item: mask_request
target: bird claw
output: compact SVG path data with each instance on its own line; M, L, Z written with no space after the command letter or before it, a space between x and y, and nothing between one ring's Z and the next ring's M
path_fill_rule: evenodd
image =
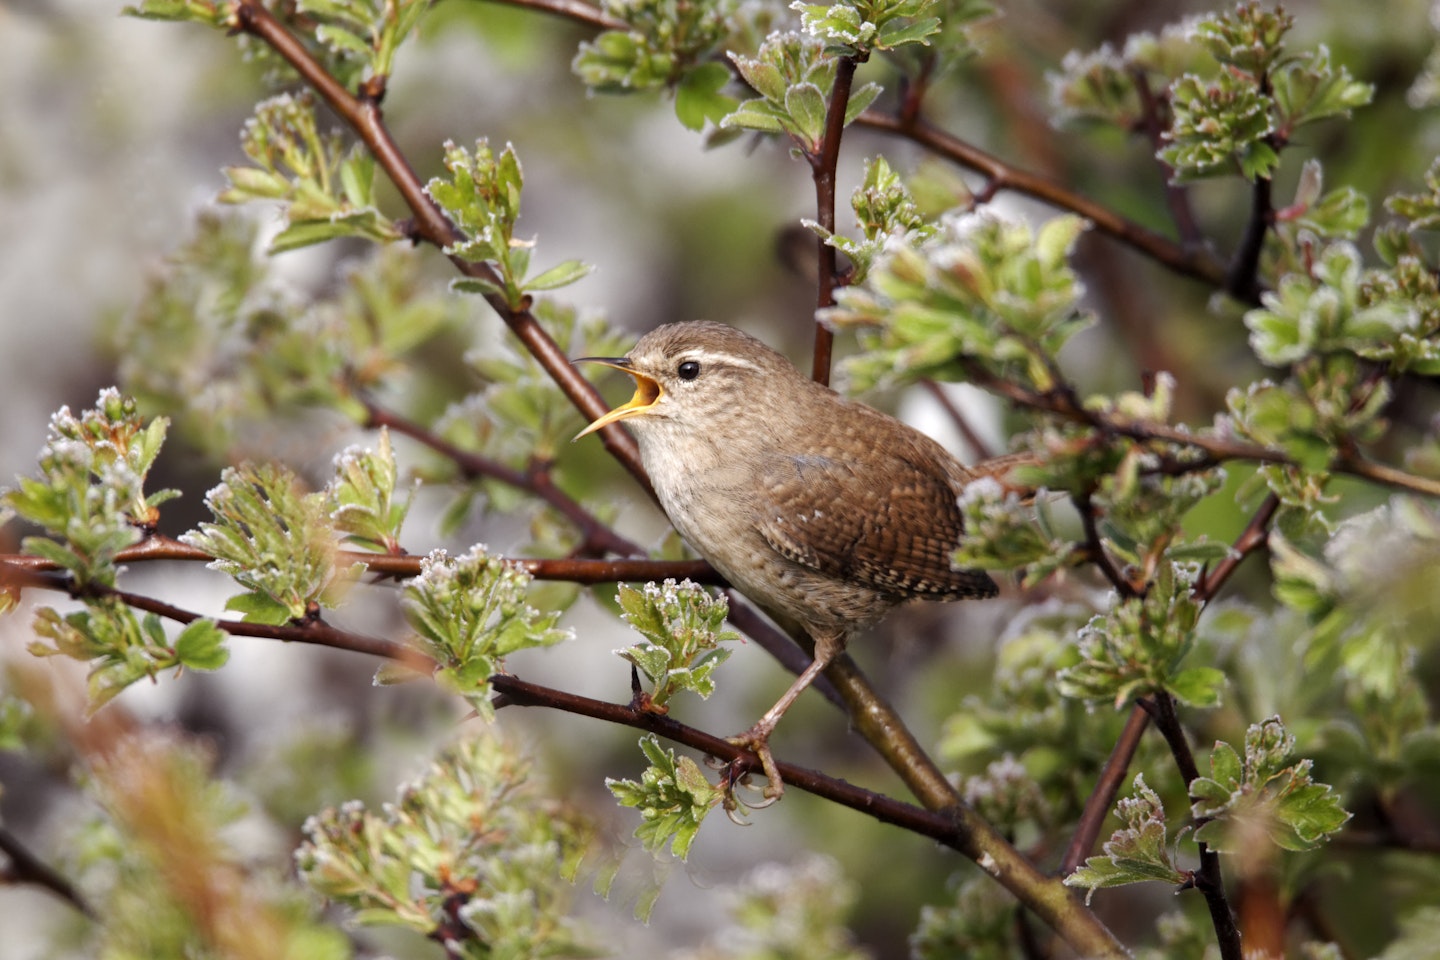
M767 782L763 788L757 788L751 781L754 760L742 755L724 765L720 783L724 791L724 806L730 819L738 824L748 825L740 811L764 809L783 797L784 784L768 744L769 731L758 726L737 737L729 738L728 742L751 752L758 761ZM756 800L742 800L737 792L742 789L753 791L759 789L762 796Z

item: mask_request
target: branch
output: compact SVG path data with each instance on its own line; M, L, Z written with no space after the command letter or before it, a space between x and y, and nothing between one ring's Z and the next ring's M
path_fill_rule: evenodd
M555 486L546 467L538 464L529 471L519 471L507 465L456 446L422 425L378 405L371 398L360 396L367 415L366 428L385 427L416 440L453 462L467 479L490 478L537 496L572 522L583 534L585 545L624 556L643 556L646 551L599 521L589 510Z
M1116 566L1104 546L1103 540L1098 531L1096 512L1092 497L1092 491L1087 489L1083 494L1071 495L1080 516L1090 559L1095 563L1107 580L1115 589L1121 599L1128 599L1140 595L1135 586Z
M1195 884L1205 898L1216 933L1222 960L1243 960L1239 929L1227 900L1218 855L1202 842L1197 842L1201 866ZM1169 746L1183 780L1187 786L1195 781L1200 775L1185 732L1179 721L1174 701L1167 691L1161 690L1154 694L1153 700L1140 702L1148 709Z
M927 811L803 767L776 762L787 786L799 789L935 840L970 857L1060 934L1071 947L1086 958L1127 958L1128 952L1060 880L1042 875L983 819L963 805L940 812ZM745 760L758 770L759 760L746 750L665 717L657 716L631 706L615 704L553 690L506 675L496 675L489 682L510 703L520 706L543 706L644 730L726 761Z
M1163 136L1165 129L1160 112L1161 105L1151 88L1145 72L1137 67L1132 70L1131 79L1137 91L1142 109L1141 125L1152 146L1165 183L1166 201L1182 242L1187 248L1195 249L1205 241L1197 224L1187 190L1174 182L1174 168L1160 158L1159 151L1164 144Z
M69 880L38 858L7 830L0 828L0 853L4 854L8 862L0 872L0 882L33 885L47 890L92 921L98 919L95 911Z
M558 559L500 558L539 580L572 582L589 585L617 582L643 582L670 579L687 579L707 585L725 586L723 578L705 561L666 561L642 559ZM160 535L153 535L135 546L116 552L116 562L123 563L173 560L210 563L215 558L204 551ZM337 565L364 564L370 572L396 578L407 578L420 575L422 558L417 555L397 555L341 550L335 553ZM61 569L57 563L41 557L24 554L0 555L0 569L49 572ZM51 589L59 582L46 580L18 584Z
M1295 459L1282 450L1244 441L1192 432L1187 428L1149 421L1111 416L1082 406L1066 391L1037 392L998 377L978 364L960 359L971 382L1018 404L1057 415L1070 421L1089 425L1101 432L1142 441L1159 441L1198 449L1210 455L1211 460L1195 464L1194 469L1205 468L1226 460L1248 460L1296 467ZM1329 471L1363 478L1398 490L1440 498L1440 480L1420 476L1352 454L1341 453L1328 466Z
M995 157L921 120L907 121L868 109L857 119L860 124L904 137L962 166L983 174L988 180L984 194L991 195L1003 190L1018 192L1085 217L1100 231L1150 257L1178 274L1196 279L1215 287L1224 287L1225 268L1210 252L1202 248L1187 249L1167 238L1136 223L1048 178L1012 167Z
M1274 223L1274 212L1272 202L1272 180L1263 176L1257 176L1252 191L1251 215L1230 267L1226 275L1224 289L1232 296L1244 302L1258 304L1260 291L1258 276L1259 263L1266 235Z
M615 30L627 32L633 28L624 21L611 17L598 8L580 0L504 0L508 5L520 7L560 17L591 26L601 30Z
M1230 554L1212 569L1203 570L1195 589L1195 597L1202 602L1208 603L1248 555L1268 542L1268 528L1280 504L1279 498L1273 492L1265 500L1232 546Z
M919 383L939 402L973 453L976 462L994 459L995 453L975 429L965 414L952 399L939 382L926 378Z
M1094 788L1088 798L1074 834L1061 862L1060 875L1067 876L1080 867L1091 854L1100 834L1104 822L1113 806L1128 772L1128 768L1139 747L1143 734L1149 723L1149 713L1138 704L1133 707L1119 738L1105 764Z
M429 198L420 179L385 127L381 108L374 99L356 97L340 84L258 0L236 0L235 18L238 28L265 42L286 60L368 147L414 216L414 235L444 250L466 239L463 234ZM526 308L513 309L499 295L487 295L485 299L585 417L594 420L609 410L597 390L577 372L563 352ZM634 440L621 428L613 424L599 431L609 452L653 494ZM449 259L462 274L496 283L499 279L488 263L474 263L450 254ZM547 10L572 15L564 3L549 3Z
M816 195L817 222L822 229L833 236L836 222L835 208L836 180L841 141L854 77L859 61L856 56L850 55L838 58L835 77L827 110L825 128L819 154L809 156ZM818 265L817 310L833 306L835 302L835 290L839 283L837 250L822 237L817 237ZM829 385L834 332L817 321L815 325L815 341L812 377L816 382Z

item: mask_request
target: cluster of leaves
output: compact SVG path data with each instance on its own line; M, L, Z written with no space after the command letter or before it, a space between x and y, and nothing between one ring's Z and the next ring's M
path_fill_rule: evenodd
M325 61L329 72L347 87L359 80L367 80L372 84L391 75L396 51L415 28L429 6L422 0L297 0L295 12L312 23L315 38L330 55Z
M903 181L884 157L867 159L863 181L853 194L851 199L861 237L854 239L830 232L812 220L801 222L851 260L850 282L862 283L871 266L892 239L899 243L918 246L935 235L939 228L924 215Z
M70 574L80 588L94 584L110 587L116 583L115 553L139 541L158 519L158 505L180 495L169 489L146 495L145 481L160 451L168 429L168 421L161 418L148 422L139 414L135 401L110 388L100 391L95 407L77 416L66 406L52 416L45 446L39 456L40 478L19 478L17 486L0 496L0 505L55 537L27 537L21 544L26 553L49 560Z
M1308 850L1324 842L1350 818L1330 786L1314 782L1310 776L1311 760L1294 758L1295 740L1276 716L1250 726L1246 731L1243 758L1229 743L1217 742L1211 754L1211 776L1198 778L1190 784L1191 813L1199 825L1190 839L1218 851L1264 859L1268 852ZM1178 866L1168 833L1165 810L1159 795L1145 784L1143 776L1136 775L1134 796L1120 801L1116 810L1124 824L1103 847L1103 855L1091 858L1065 880L1067 884L1090 890L1155 880L1175 884L1187 884L1190 872Z
M206 504L215 519L180 537L182 541L215 557L209 566L230 575L247 591L229 598L225 608L241 612L247 621L270 624L305 621L318 615L321 607L338 605L338 591L360 572L359 566L344 572L336 570L337 536L327 495L320 491L304 493L291 471L274 464L246 464L223 471L220 484L206 494Z
M1054 676L1079 662L1073 634L1092 612L1083 604L1048 604L1020 613L997 648L993 678L985 685L984 693L968 695L945 721L938 754L955 768L983 775L996 756L1009 756L1018 761L1041 791L1040 803L1052 823L1065 823L1080 813L1077 798L1083 797L1106 756L1119 729L1118 715L1095 712L1077 700L1061 695Z
M815 36L788 32L772 34L752 57L733 52L730 57L743 79L759 96L741 102L735 110L720 121L721 130L747 130L788 135L805 156L819 156L824 139L827 114L838 67L838 59L827 51L825 41ZM845 106L844 123L848 125L880 94L881 88L875 83L867 83L853 89Z
M326 492L331 518L337 531L350 546L367 551L390 554L404 553L399 537L410 503L397 501L397 468L391 447L388 430L381 429L376 449L349 448L336 456L335 461L336 476Z
M728 602L694 583L668 580L661 584L649 583L638 589L621 584L617 597L623 619L643 638L641 642L615 652L651 681L652 689L643 696L647 709L665 714L674 695L687 689L707 699L714 690L713 671L729 657L730 651L718 645L738 639L738 634L722 628L728 612ZM640 781L607 779L607 786L622 805L638 808L644 820L635 833L648 850L660 850L668 841L675 855L685 859L707 813L725 798L724 791L711 784L695 761L663 749L655 737L648 735L640 739L640 748L650 762Z
M118 358L124 388L135 395L144 410L177 412L177 428L185 441L217 458L230 457L256 424L279 412L293 417L298 409L328 409L362 423L369 418L362 396L375 392L402 393L413 358L424 345L461 328L462 309L439 285L427 285L416 253L392 245L346 268L333 293L313 298L299 298L256 255L256 223L251 218L206 212L199 219L195 236L172 255L168 266L156 274L138 305L117 324L110 339Z
M1311 522L1328 525L1322 511L1327 470L1357 445L1378 440L1388 428L1383 413L1391 398L1390 378L1407 373L1428 374L1440 368L1440 300L1434 278L1414 252L1399 253L1388 266L1366 269L1357 248L1340 240L1311 253L1308 270L1286 275L1275 291L1262 294L1262 306L1245 314L1252 347L1264 363L1289 368L1281 382L1264 381L1230 391L1228 428L1241 436L1285 451L1299 467L1269 465L1261 472L1273 492L1296 514L1287 523Z
M809 4L796 0L791 6L800 13L803 29L826 43L827 51L864 61L874 51L889 51L910 44L929 44L929 38L940 32L941 20L935 15L941 4L936 0L859 0L853 3Z
M213 758L195 744L167 735L138 733L109 744L103 754L91 755L87 774L102 814L77 829L73 868L106 922L92 925L87 952L97 956L289 956L337 960L353 955L347 935L318 918L312 899L280 872L257 867L252 851L236 849L234 834L247 807L227 782L213 776Z
M864 285L848 287L838 292L838 306L821 311L823 320L838 327L855 327L863 353L847 361L845 370L853 387L863 390L926 378L960 380L971 364L1044 393L1063 382L1053 359L1064 343L1094 320L1077 306L1082 287L1066 259L1086 223L1074 216L1056 217L1035 231L1027 224L982 213L946 219L940 232L919 244L891 243L874 263Z
M555 627L563 610L538 610L526 601L531 577L514 565L488 554L480 545L453 559L440 549L422 560L422 573L404 586L400 607L414 632L413 646L436 663L434 680L441 688L463 697L482 717L493 717L489 680L499 670L504 657L519 650L552 645L571 638L571 631ZM410 678L410 674L381 670L381 682Z
M606 14L624 21L628 28L602 31L594 40L582 42L571 67L592 92L633 93L660 88L674 88L676 117L691 130L702 130L706 121L716 122L735 107L735 99L721 92L731 77L723 64L707 58L733 33L738 4L732 1L689 3L678 0L606 0L600 7Z
M529 779L528 765L511 746L492 735L473 735L443 752L420 779L400 789L397 801L373 812L357 801L323 811L307 820L296 861L301 879L315 891L352 909L356 923L400 926L442 943L448 956L485 960L496 957L588 957L596 954L566 912L570 885L590 842L590 828L572 812L540 793Z
M1284 54L1284 38L1295 20L1280 9L1269 10L1256 3L1243 3L1228 11L1193 19L1152 34L1134 34L1121 52L1107 47L1089 55L1073 54L1065 59L1062 73L1052 78L1052 97L1059 119L1105 122L1131 131L1144 128L1152 83L1164 88L1163 105L1169 113L1153 118L1165 125L1160 157L1181 181L1238 174L1250 180L1271 177L1296 128L1323 119L1345 115L1371 101L1373 86L1356 81L1345 67L1333 65L1325 46L1296 55Z
M62 655L91 664L88 683L90 709L97 709L134 681L172 668L218 669L227 659L223 635L211 620L196 620L185 627L173 641L167 637L159 617L148 613L143 619L110 591L116 584L118 551L138 543L158 519L158 505L179 494L169 489L146 496L143 486L165 439L168 422L161 418L147 423L137 412L135 401L110 388L100 392L95 408L76 415L64 407L51 420L49 436L40 456L40 478L24 478L0 500L14 514L42 528L49 536L30 536L21 541L24 552L52 562L68 575L72 591L84 601L84 607L64 615L50 606L37 608L32 625L37 637L28 648L36 656Z
M557 459L584 423L574 406L532 354L506 341L468 352L465 359L484 386L450 407L436 422L435 432L460 447L523 472L532 464L549 464ZM601 316L581 317L574 309L547 299L536 303L532 312L559 349L569 356L620 356L634 343L632 335L620 332ZM503 484L486 485L484 493L500 511L513 508L516 492Z
M470 262L488 262L499 276L494 280L473 276L453 282L454 289L499 297L513 309L519 309L530 292L549 290L575 282L591 271L589 266L577 260L566 261L528 278L531 252L536 242L515 238L514 233L520 214L523 172L513 146L508 145L497 157L485 139L478 140L473 153L446 141L444 163L450 174L450 179L431 179L425 190L467 237L444 250L449 255Z
M668 842L674 855L686 859L706 815L725 800L724 791L712 784L696 762L662 747L655 736L646 734L638 743L649 763L640 781L607 778L606 785L621 805L639 809L643 821L634 833L647 850L658 851Z
M712 596L705 588L687 581L666 580L663 584L648 583L638 589L622 583L617 598L627 623L645 639L616 653L640 671L654 686L648 697L651 708L663 713L676 693L687 690L707 699L714 691L713 671L729 657L730 651L719 647L720 643L738 640L740 635L722 628L729 611L724 597Z
M277 201L282 205L287 226L271 242L271 252L280 252L344 237L356 237L383 243L404 238L401 229L378 210L375 197L375 157L361 144L355 143L347 152L339 133L320 133L312 93L295 95L282 94L260 103L243 131L242 148L254 166L225 168L230 185L218 198L223 203L242 204L257 201Z
M1349 714L1329 725L1325 734L1338 762L1381 785L1392 788L1432 764L1440 742L1430 706L1416 668L1440 620L1429 573L1440 560L1440 517L1433 508L1414 499L1400 498L1343 522L1327 544L1322 557L1308 554L1286 538L1273 537L1272 562L1275 595L1283 605L1303 617L1309 629L1302 637L1303 666L1309 676L1333 678Z
M1094 617L1079 634L1080 663L1061 672L1056 679L1062 693L1078 699L1113 703L1117 708L1132 700L1164 689L1181 702L1198 706L1217 705L1225 679L1223 672L1210 666L1180 666L1195 644L1195 630L1201 609L1192 589L1197 569L1170 562L1159 567L1143 596L1118 601L1107 613Z

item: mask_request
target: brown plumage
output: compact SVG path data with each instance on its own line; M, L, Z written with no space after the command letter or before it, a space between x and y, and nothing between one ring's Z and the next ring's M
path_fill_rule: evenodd
M779 353L737 329L709 321L666 324L643 337L625 358L587 358L626 370L637 382L635 398L596 421L583 434L623 418L632 429L661 506L684 538L740 591L789 628L800 627L816 642L815 663L743 740L760 750L775 788L778 784L764 742L787 706L842 649L850 632L875 622L896 605L911 598L946 600L995 595L996 584L984 572L953 569L950 560L964 527L957 501L964 486L977 476L932 439L892 417L844 397L806 377Z

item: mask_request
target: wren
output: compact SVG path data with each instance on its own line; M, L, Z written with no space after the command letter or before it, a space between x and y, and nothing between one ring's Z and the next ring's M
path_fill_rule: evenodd
M732 585L794 635L800 629L814 641L814 659L770 710L736 742L756 750L769 780L765 796L776 798L784 789L767 746L771 732L795 699L844 649L849 635L880 620L891 608L910 599L949 600L995 596L998 587L985 572L955 568L950 561L964 529L958 499L966 484L981 475L961 464L936 441L895 418L845 397L805 376L782 355L748 334L721 323L699 321L666 324L643 336L625 357L579 359L626 371L637 382L634 398L591 423L576 439L622 419L630 427L661 506L682 537Z

